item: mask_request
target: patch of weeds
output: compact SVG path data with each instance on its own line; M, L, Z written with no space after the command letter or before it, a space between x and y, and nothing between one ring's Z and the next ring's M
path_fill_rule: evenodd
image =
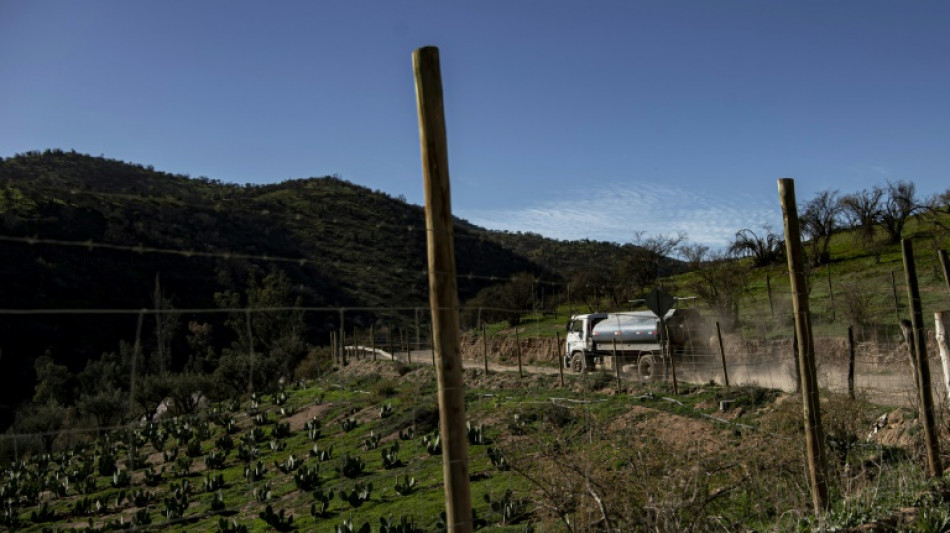
M773 389L764 388L755 383L747 383L729 388L731 389L720 391L715 395L715 401L728 400L732 400L734 407L742 407L748 409L754 409L773 402L779 395L780 391Z
M349 384L349 388L357 389L370 390L381 380L383 379L378 373L368 373L354 378Z
M593 371L585 374L580 380L586 391L598 391L607 388L616 387L616 379L614 374L603 371Z
M912 528L915 531L923 533L944 533L950 530L950 514L945 508L939 507L928 507L921 510L918 514Z
M395 382L389 379L382 379L374 383L371 392L375 401L380 401L395 396L397 393L397 387Z
M551 403L540 408L541 415L546 423L557 428L563 428L574 422L575 419L570 410L565 406Z

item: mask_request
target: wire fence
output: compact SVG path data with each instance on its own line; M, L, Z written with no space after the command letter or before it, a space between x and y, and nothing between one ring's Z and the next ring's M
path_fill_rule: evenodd
M174 308L167 304L136 308L0 308L0 319L14 332L30 321L32 331L47 331L51 337L92 330L100 341L56 356L42 376L55 388L56 363L80 372L86 360L99 360L84 376L103 380L88 388L87 404L72 411L33 412L47 427L17 417L0 439L0 454L22 464L59 463L42 481L5 470L3 484L6 517L32 508L42 516L41 492L68 494L69 515L93 528L110 527L105 516L120 516L128 530L149 529L163 503L161 527L169 528L218 514L226 523L248 519L246 501L277 505L293 488L269 486L265 472L254 473L256 466L297 472L284 448L286 439L305 435L314 442L307 468L351 456L357 463L375 458L386 444L344 428L381 415L385 400L368 407L361 398L386 396L366 374L413 382L416 392L404 407L414 432L403 440L402 429L392 441L422 451L437 432L435 372L406 372L406 364L429 365L435 362L429 305L421 300L390 306L249 305L244 302L214 307ZM659 370L644 375L635 356L597 355L591 371L576 373L567 364L563 342L568 316L592 310L588 301L571 300L568 281L535 281L553 290L547 304L532 290L533 305L525 308L462 306L469 328L462 338L462 357L470 387L477 390L502 384L500 391L481 394L498 406L555 405L580 418L591 417L591 405L604 401L602 393L653 394L674 378L685 384L729 383L795 391L797 384L787 272L770 272L764 299L746 299L733 316L716 315L704 308L705 329L672 355L663 356ZM885 405L914 405L916 384L898 322L908 312L900 273L864 280L861 286L837 282L830 268L822 277L812 272L811 302L821 387L837 393L848 393L848 366L854 352L854 391L860 396ZM302 266L321 263L319 257L284 257L228 251L188 250L151 246L4 235L0 241L10 246L46 247L141 257L150 255ZM230 487L240 485L240 501L223 502L215 487L214 447L207 445L208 438L236 440L239 433L246 440L229 448L246 467L244 481L230 480ZM95 485L82 487L107 456L123 460L133 479L124 482L116 468L111 501L84 501L84 494L95 494ZM175 399L153 382L168 367L214 378L216 382L202 381ZM566 392L528 399L511 391L540 384ZM402 466L399 476L429 478L432 466L416 462ZM514 459L526 459L540 452L526 445L508 447ZM420 520L432 518L428 506L408 504L405 511ZM315 420L341 427L320 443ZM493 322L490 335L482 326L497 316L518 316L516 325ZM939 368L932 329L928 330L928 352L932 368ZM509 282L517 279L471 273L458 278ZM713 326L718 319L733 321L720 343ZM357 476L339 483L339 490L354 491L358 503ZM333 518L358 521L355 503ZM945 379L933 379L935 396L946 397ZM144 449L151 474L133 466ZM321 389L318 398L305 397L296 392L307 386ZM152 475L170 488L162 494L147 482ZM181 488L183 482L203 477L204 487ZM110 355L89 351L105 344L118 347ZM938 309L945 296L930 295L930 309ZM313 495L313 517L321 517L320 497ZM145 399L148 386L167 394ZM405 274L417 281L428 275L424 270ZM225 350L233 366L221 371ZM849 326L855 333L855 344L846 342ZM480 449L477 461L495 461ZM590 301L609 306L595 291ZM207 358L208 348L219 349L217 357ZM197 451L188 449L197 436L199 443ZM724 417L719 423L742 426ZM265 518L280 525L281 516ZM12 493L23 500L11 505ZM517 432L518 420L507 422ZM406 231L426 231L416 225Z

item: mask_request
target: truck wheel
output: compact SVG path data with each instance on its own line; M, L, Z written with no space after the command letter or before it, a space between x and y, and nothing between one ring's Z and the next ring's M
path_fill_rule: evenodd
M583 372L585 368L584 361L583 363L584 356L582 352L574 352L571 357L570 361L570 365L572 370L577 373Z
M665 366L661 357L649 353L640 356L637 367L638 373L642 381L657 381L665 378Z

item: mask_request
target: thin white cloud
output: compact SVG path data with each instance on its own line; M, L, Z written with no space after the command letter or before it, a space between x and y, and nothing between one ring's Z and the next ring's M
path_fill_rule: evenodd
M516 209L469 209L457 214L475 224L491 229L537 233L552 238L564 240L588 239L623 243L632 241L636 232L643 231L646 235L686 233L690 242L704 244L714 249L726 246L738 230L745 228L758 229L767 222L780 231L781 213L777 198L763 198L750 194L724 195L710 195L682 189L639 183L599 187L595 193L588 187L583 198L572 197L561 200L542 202Z

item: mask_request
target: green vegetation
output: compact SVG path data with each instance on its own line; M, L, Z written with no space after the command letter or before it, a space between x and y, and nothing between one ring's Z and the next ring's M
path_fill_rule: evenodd
M834 501L832 512L817 520L811 516L800 448L801 412L795 397L747 384L732 389L684 384L675 400L665 382L632 387L627 394L615 394L594 375L570 375L567 389L556 388L556 378L542 379L537 387L509 387L514 375L497 374L466 393L475 529L489 531L558 530L586 531L607 520L615 531L716 531L723 524L759 532L851 527L871 523L936 527L946 522L947 489L942 482L927 483L917 449L885 446L864 439L869 426L886 408L831 394L823 401ZM3 526L24 531L119 530L134 524L175 531L327 531L337 527L373 531L438 531L443 504L441 456L432 450L439 437L425 432L427 414L418 412L419 394L432 399L434 376L431 367L412 367L384 402L361 390L392 373L392 363L363 361L322 379L240 402L221 403L187 416L137 424L80 440L54 453L36 452L2 467ZM265 412L272 425L289 424L289 432L275 448L252 419ZM177 468L194 440L206 451L204 468ZM232 437L254 451L243 458L216 447L223 437ZM323 458L308 452L313 446L338 451ZM345 432L339 420L360 419L358 427ZM732 400L731 412L721 413L717 408L721 399ZM384 404L394 411L388 419L377 416ZM422 437L398 438L414 427ZM296 415L281 417L280 408L292 407ZM309 432L317 426L324 430L315 440ZM378 449L365 445L378 436Z
M203 531L427 531L443 529L440 442L433 371L396 362L336 361L327 346L331 331L359 345L372 327L396 352L426 344L424 234L421 208L333 177L244 186L158 173L149 167L49 150L0 160L0 234L5 255L0 307L7 309L90 309L98 313L0 315L0 426L6 429L0 503L0 525L8 529L109 531L135 527ZM748 383L728 389L684 383L674 399L667 383L631 384L618 393L610 373L571 374L562 390L551 376L518 377L467 371L468 431L476 528L497 531L562 530L838 530L865 524L940 531L949 523L945 483L925 480L916 443L884 445L866 437L873 422L891 409L833 395L822 396L834 508L814 519L802 473L800 399ZM697 295L696 305L733 335L750 339L788 338L792 327L783 241L771 228L739 229L727 255L686 243L683 235L634 236L634 244L552 241L533 234L490 232L459 220L456 229L462 320L470 347L484 325L495 358L509 360L525 348L524 364L555 364L553 342L571 313L625 309L659 283L678 296ZM947 195L919 202L910 183L898 182L842 196L828 190L801 205L814 334L841 337L850 325L860 339L894 338L907 309L899 239L913 238L925 315L946 307L946 286L936 256L950 237ZM906 438L921 438L912 413L903 411Z

